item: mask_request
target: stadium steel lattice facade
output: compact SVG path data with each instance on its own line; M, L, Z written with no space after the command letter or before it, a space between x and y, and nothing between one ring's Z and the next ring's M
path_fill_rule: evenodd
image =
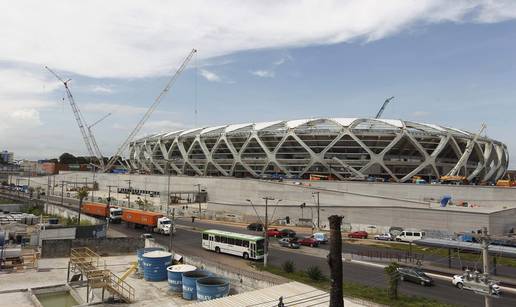
M376 177L399 182L408 182L416 175L429 180L445 175L456 165L466 148L468 142L473 142L474 134L458 129L400 120L356 118L318 118L310 119L229 125L208 127L151 135L132 142L130 149L130 161L133 168L150 173L199 176L273 177L278 176L289 178L307 178L311 175L330 175L337 179ZM503 176L507 169L509 158L506 145L481 135L475 142L472 153L459 174L467 177L470 182L494 181Z

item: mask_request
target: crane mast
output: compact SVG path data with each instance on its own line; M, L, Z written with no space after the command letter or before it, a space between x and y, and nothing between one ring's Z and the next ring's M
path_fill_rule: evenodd
M375 118L376 119L380 118L384 111L386 107L391 101L392 100L394 99L394 96L390 96L392 97L386 99L382 105Z
M90 143L90 140L85 128L86 127L86 123L80 111L68 86L68 83L71 79L64 81L61 77L47 66L44 67L57 78L61 82L62 82L65 88L68 99L74 114L76 120L80 130L89 155L93 157L97 157L99 160L103 157L98 158L95 154Z
M197 51L196 49L192 49L191 51L185 59L182 64L168 82L165 87L162 91L157 97L154 102L149 108L133 130L130 134L124 141L109 161L103 170L103 171L107 171L111 168L127 147L129 144L138 133L151 115L155 110L163 98L168 92L179 76L182 73L193 56Z
M462 155L457 163L449 172L446 176L457 176L460 170L465 164L469 158L469 157L472 152L477 140L485 129L487 127L485 123L483 123L479 131L474 137L471 141L469 141Z
M108 113L95 122L91 125L87 127L89 136L93 147L97 156L98 159L99 157L99 163L100 169L103 169L105 165L104 166L104 161L103 156L99 148L91 128L99 123L111 115L111 113Z

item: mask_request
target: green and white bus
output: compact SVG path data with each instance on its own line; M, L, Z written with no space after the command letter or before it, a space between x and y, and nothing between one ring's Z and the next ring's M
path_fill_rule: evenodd
M240 256L246 259L263 259L264 255L264 238L260 236L257 236L211 229L203 231L202 236L202 248L220 253L225 253Z

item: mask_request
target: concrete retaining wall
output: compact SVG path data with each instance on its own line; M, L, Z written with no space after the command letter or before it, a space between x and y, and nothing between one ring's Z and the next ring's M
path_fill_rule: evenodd
M77 247L88 247L100 255L104 256L136 253L136 250L144 247L144 240L139 238L130 238L126 237L124 238L87 239L78 239L74 240L70 239L56 240L43 240L42 245L42 258L49 258L68 257L70 254L70 249Z
M516 188L505 188L472 186L399 184L395 183L380 183L333 181L305 181L301 182L287 181L281 183L261 180L223 177L203 177L171 176L170 181L170 191L195 191L194 185L199 184L208 192L208 214L235 221L251 221L256 214L246 199L252 200L259 215L264 215L264 202L262 197L267 196L283 200L276 207L276 201L270 202L271 208L269 212L275 218L284 218L288 215L294 222L301 217L307 218L313 215L316 220L316 203L313 193L320 192L320 216L321 226L327 225L327 216L334 214L346 215L346 222L356 229L371 226L387 228L393 226L408 228L431 229L450 232L472 230L486 225L493 234L501 234L505 231L516 226L516 210ZM168 176L96 174L100 189L107 190L107 184L127 188L127 180L131 180L131 186L135 189L158 191L165 195L167 188ZM451 195L454 200L479 204L481 208L448 208L444 209L434 208L429 210L430 205L437 202L444 195ZM56 181L65 180L72 180L77 174L56 175ZM190 205L189 211L183 214L195 214L195 205ZM46 178L37 178L44 186L47 182ZM306 202L306 208L302 211L298 205ZM176 212L180 216L181 205ZM159 204L155 209L160 210ZM87 172L80 175L87 176ZM161 203L163 211L165 206Z

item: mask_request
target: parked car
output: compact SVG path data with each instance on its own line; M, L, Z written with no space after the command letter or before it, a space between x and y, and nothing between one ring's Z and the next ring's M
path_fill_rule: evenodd
M404 230L396 237L396 241L403 242L412 242L416 240L422 239L425 235L425 232L417 230L409 231L411 230Z
M281 231L284 237L285 236L293 238L296 237L296 232L290 229L282 229Z
M267 236L270 237L283 237L287 234L281 231L276 228L269 228L267 231Z
M403 268L398 268L398 271L400 275L400 280L403 281L409 281L420 284L420 285L425 286L429 286L433 285L433 280L421 270L416 268L405 267Z
M328 242L328 237L326 233L315 233L310 237L316 240L321 244L324 244Z
M300 244L296 241L298 240L291 238L288 237L280 239L279 238L278 243L281 245L279 246L286 247L296 249L300 248Z
M392 235L389 233L384 233L376 235L374 237L375 240L392 241L393 239Z
M252 223L247 226L248 231L249 230L254 231L263 231L263 225L260 223Z
M368 233L364 231L353 231L348 234L348 238L352 238L367 239L368 237Z
M305 237L305 238L297 240L300 245L308 246L313 247L318 247L320 243L318 243L320 242L312 237Z

